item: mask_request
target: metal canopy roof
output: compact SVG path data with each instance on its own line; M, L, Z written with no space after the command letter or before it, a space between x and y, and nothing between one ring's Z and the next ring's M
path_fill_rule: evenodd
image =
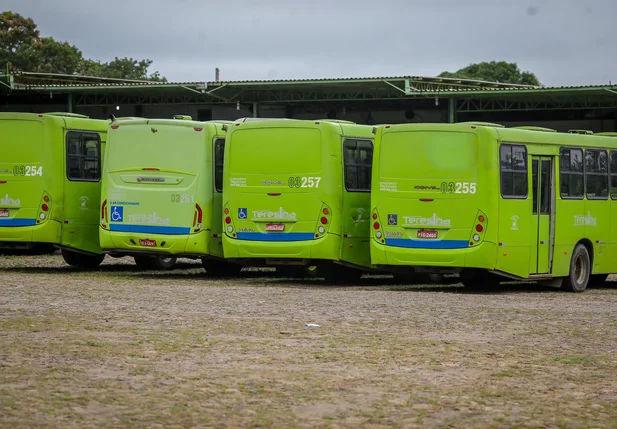
M8 95L50 93L69 96L75 105L136 104L209 104L252 103L286 104L295 103L371 101L386 100L408 100L420 98L437 98L457 100L456 111L470 111L617 108L617 85L604 85L541 87L461 79L413 76L280 80L256 80L205 82L157 82L59 74L23 72L13 72L7 75L0 75L0 88Z

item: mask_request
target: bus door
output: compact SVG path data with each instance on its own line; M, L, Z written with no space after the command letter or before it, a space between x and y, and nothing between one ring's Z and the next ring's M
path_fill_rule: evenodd
M65 145L66 155L66 174L64 184L64 205L62 237L61 243L67 246L95 253L100 252L98 236L98 227L100 218L101 170L102 140L100 135L94 132L69 130L66 134Z
M370 266L370 228L371 224L370 213L370 196L373 152L373 142L368 139L362 139L346 138L343 143L344 188L343 197L343 246L341 252L341 260L358 265Z
M554 202L554 163L552 157L542 156L532 156L532 247L530 265L530 274L549 274L551 270L553 247Z

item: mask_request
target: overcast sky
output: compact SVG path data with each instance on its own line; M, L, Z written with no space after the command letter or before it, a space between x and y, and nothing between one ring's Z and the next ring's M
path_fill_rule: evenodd
M474 62L500 60L518 63L521 69L534 72L544 85L579 85L617 82L617 34L615 27L617 0L252 0L52 0L2 0L0 7L33 18L43 35L74 44L88 57L107 61L116 57L150 58L154 61L152 68L173 81L191 81L214 80L214 67L220 67L222 80L390 76L405 75L434 76L445 70L453 71Z

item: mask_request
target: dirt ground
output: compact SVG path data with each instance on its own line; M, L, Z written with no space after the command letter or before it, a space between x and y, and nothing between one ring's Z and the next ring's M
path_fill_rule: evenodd
M249 427L352 428L408 427L497 428L617 428L617 289L614 282L576 295L533 284L507 284L490 293L470 293L459 285L402 286L387 278L366 278L356 286L327 286L320 280L276 279L271 272L251 271L236 280L210 279L197 264L186 264L172 272L140 272L126 259L107 260L97 272L78 272L65 266L59 256L0 257L0 426L8 428L92 427L101 428ZM321 326L306 328L306 323L315 323Z

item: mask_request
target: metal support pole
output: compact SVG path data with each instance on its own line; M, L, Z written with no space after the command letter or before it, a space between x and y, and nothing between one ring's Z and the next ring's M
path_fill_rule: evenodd
M456 120L456 114L455 110L456 106L456 102L454 98L449 98L448 101L448 123L454 123Z
M253 116L254 118L258 118L258 104L257 102L253 102Z
M73 109L74 109L73 103L74 104L73 98L73 94L71 93L69 93L68 96L68 113L74 113Z

